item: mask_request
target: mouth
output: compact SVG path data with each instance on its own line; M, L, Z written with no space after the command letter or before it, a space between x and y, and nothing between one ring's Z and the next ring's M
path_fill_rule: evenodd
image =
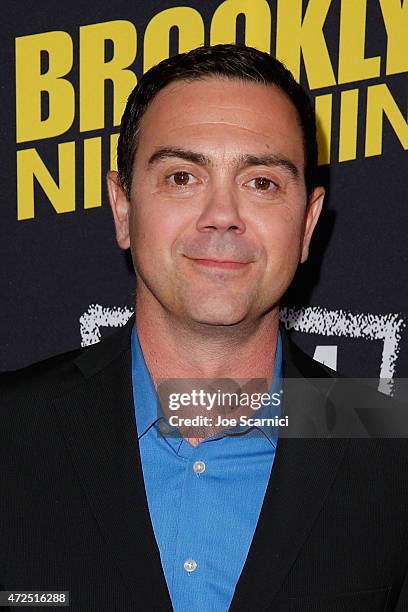
M197 258L199 259L187 258L195 263L201 266L210 267L227 270L239 270L244 268L249 265L250 262L244 262L228 260L208 259L203 259Z

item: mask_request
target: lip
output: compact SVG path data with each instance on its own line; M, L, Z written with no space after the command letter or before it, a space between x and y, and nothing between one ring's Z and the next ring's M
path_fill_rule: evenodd
M187 258L199 265L207 267L212 267L220 269L231 270L238 270L243 268L251 262L242 262L225 260L207 259L203 259Z

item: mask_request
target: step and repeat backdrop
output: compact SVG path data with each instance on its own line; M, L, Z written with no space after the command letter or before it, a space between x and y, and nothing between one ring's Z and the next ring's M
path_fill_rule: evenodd
M14 370L55 354L96 342L127 320L134 306L135 280L130 256L117 248L105 182L107 169L115 168L118 127L128 95L145 70L167 56L205 44L245 42L279 57L310 93L318 118L320 172L329 194L315 236L309 261L300 267L282 305L281 318L297 343L310 355L349 376L378 378L381 390L398 396L398 379L408 377L408 275L407 126L408 1L395 0L211 0L202 1L130 0L75 2L4 0L1 25L1 141L2 177L0 242L1 264L0 370Z

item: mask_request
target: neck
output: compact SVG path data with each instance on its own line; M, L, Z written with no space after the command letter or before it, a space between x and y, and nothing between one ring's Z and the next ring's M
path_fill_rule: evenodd
M157 302L153 303L137 296L135 312L136 329L148 369L155 385L158 378L205 378L209 379L224 378L243 379L262 378L272 381L274 369L274 359L278 335L279 313L278 305L257 320L245 321L232 325L212 325L186 321L168 312Z

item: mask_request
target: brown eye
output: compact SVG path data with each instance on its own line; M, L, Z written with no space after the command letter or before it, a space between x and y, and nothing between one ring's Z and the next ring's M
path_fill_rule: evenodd
M260 176L255 178L253 178L245 184L259 193L262 192L269 195L273 195L277 191L279 190L279 186L272 179L265 177Z
M270 187L273 184L271 180L264 177L259 177L255 179L254 180L254 185L257 190L267 191Z
M185 186L189 184L190 178L191 175L189 173L182 171L178 172L177 172L172 175L174 183L178 186Z

